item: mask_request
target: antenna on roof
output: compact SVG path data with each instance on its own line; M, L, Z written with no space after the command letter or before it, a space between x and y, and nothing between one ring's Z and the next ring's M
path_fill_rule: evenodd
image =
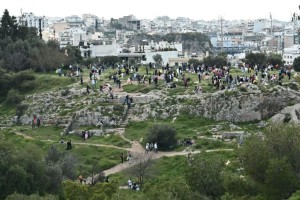
M21 26L25 25L23 23L23 12L21 7L20 12L20 22L18 22L22 25Z

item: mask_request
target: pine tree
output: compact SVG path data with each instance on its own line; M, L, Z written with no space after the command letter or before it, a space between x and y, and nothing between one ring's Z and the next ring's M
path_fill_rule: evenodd
M6 8L1 19L0 35L0 39L3 39L7 37L11 37L13 41L16 41L18 34L18 27L16 19L14 16L10 16L10 15L7 9Z

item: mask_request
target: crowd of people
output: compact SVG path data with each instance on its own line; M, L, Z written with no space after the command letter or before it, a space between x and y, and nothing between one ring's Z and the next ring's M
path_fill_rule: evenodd
M113 80L115 87L121 88L121 83L127 76L127 84L133 84L134 82L138 84L152 84L157 86L160 80L165 83L167 88L176 88L178 83L182 81L184 88L188 88L192 79L190 78L192 74L197 74L197 83L193 91L197 94L201 94L203 91L201 85L201 81L211 79L211 84L217 89L223 90L233 88L241 84L246 83L267 85L270 84L282 84L282 80L286 77L291 81L293 69L290 67L285 68L283 67L275 67L271 65L266 66L254 65L255 66L246 65L239 67L240 73L235 73L235 76L231 72L231 68L227 66L218 67L212 66L204 66L184 65L176 67L170 67L169 64L160 68L154 68L151 63L143 68L145 68L144 74L140 73L139 66L135 66L121 65L116 68L114 74L110 76L110 80ZM113 98L112 92L109 92L110 97ZM101 86L100 91L103 91L103 86Z
M131 66L124 64L119 65L115 68L113 73L108 77L113 82L113 86L106 82L100 84L99 89L100 92L104 92L106 88L109 98L113 99L115 98L114 87L121 89L122 87L122 82L129 84L146 84L158 86L160 80L166 84L166 88L176 88L180 81L181 81L184 88L188 88L192 79L190 78L192 74L197 74L197 83L194 87L195 94L200 94L204 91L201 86L201 81L211 79L211 84L217 89L221 90L233 88L241 84L246 83L266 85L270 84L274 85L275 84L281 85L284 78L286 77L291 81L293 70L291 67L283 67L268 65L269 66L263 65L264 66L256 65L252 66L247 64L239 67L241 73L231 73L231 68L227 66L218 67L214 66L182 64L181 66L174 67L170 67L168 63L165 66L155 67L151 62L147 65L142 67L137 65ZM96 86L100 79L100 75L103 74L105 67L102 65L97 67L91 65L89 74L90 82L86 84L86 91L88 95L91 89L96 89ZM70 70L74 76L80 77L82 85L83 84L82 71L81 67L72 67ZM62 72L60 68L56 72L61 75ZM126 102L129 108L130 106L128 99L125 99ZM140 68L146 69L141 71Z

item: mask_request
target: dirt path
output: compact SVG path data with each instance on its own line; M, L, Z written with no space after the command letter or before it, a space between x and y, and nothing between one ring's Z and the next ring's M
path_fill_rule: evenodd
M14 132L17 136L18 135L24 137L25 139L34 140L36 139L32 137L20 132L17 132L15 129Z
M216 150L212 150L198 151L200 150L195 151L191 151L173 152L159 152L156 154L153 152L149 152L151 159L155 160L167 156L165 157L181 156L186 156L190 153L193 154L197 154L203 152L208 152L206 153L213 152L221 152L228 151L232 151L235 149L214 149ZM139 160L133 158L133 160L129 163L128 161L122 164L122 163L119 164L109 169L104 171L104 173L106 176L112 174L120 172L133 166L137 164ZM146 157L146 154L145 155Z

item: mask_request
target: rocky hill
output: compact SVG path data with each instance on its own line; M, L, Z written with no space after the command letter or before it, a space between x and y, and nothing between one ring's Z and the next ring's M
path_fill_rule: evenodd
M281 117L277 117L275 121L283 122L292 120L295 122L300 120L297 114L291 115L287 112L281 110L300 102L300 92L292 90L287 87L277 86L267 91L262 92L254 85L248 88L248 92L243 92L239 89L227 90L220 91L213 93L193 94L169 95L167 91L171 89L158 90L154 90L146 94L138 93L134 93L130 94L134 102L134 106L129 109L122 103L127 93L121 92L117 93L118 98L113 100L109 99L107 93L100 93L96 90L89 95L85 93L85 89L81 89L79 84L74 84L72 88L61 91L54 91L40 94L28 95L23 103L27 108L21 116L16 116L11 120L7 119L8 123L13 123L30 124L33 114L38 115L42 117L44 124L53 125L64 127L66 132L71 131L77 126L87 125L104 126L108 125L119 126L125 125L130 121L140 121L152 118L156 119L174 117L184 114L189 114L213 119L217 121L246 122L265 120L279 113Z
M183 51L188 53L189 54L194 53L201 54L206 52L207 51L211 52L212 50L212 45L208 36L201 33L184 33L180 34L176 33L169 33L171 34L161 35L155 35L141 34L133 35L129 40L127 44L136 46L137 45L141 45L143 40L151 41L152 40L155 42L163 41L174 42L178 42L183 44Z

